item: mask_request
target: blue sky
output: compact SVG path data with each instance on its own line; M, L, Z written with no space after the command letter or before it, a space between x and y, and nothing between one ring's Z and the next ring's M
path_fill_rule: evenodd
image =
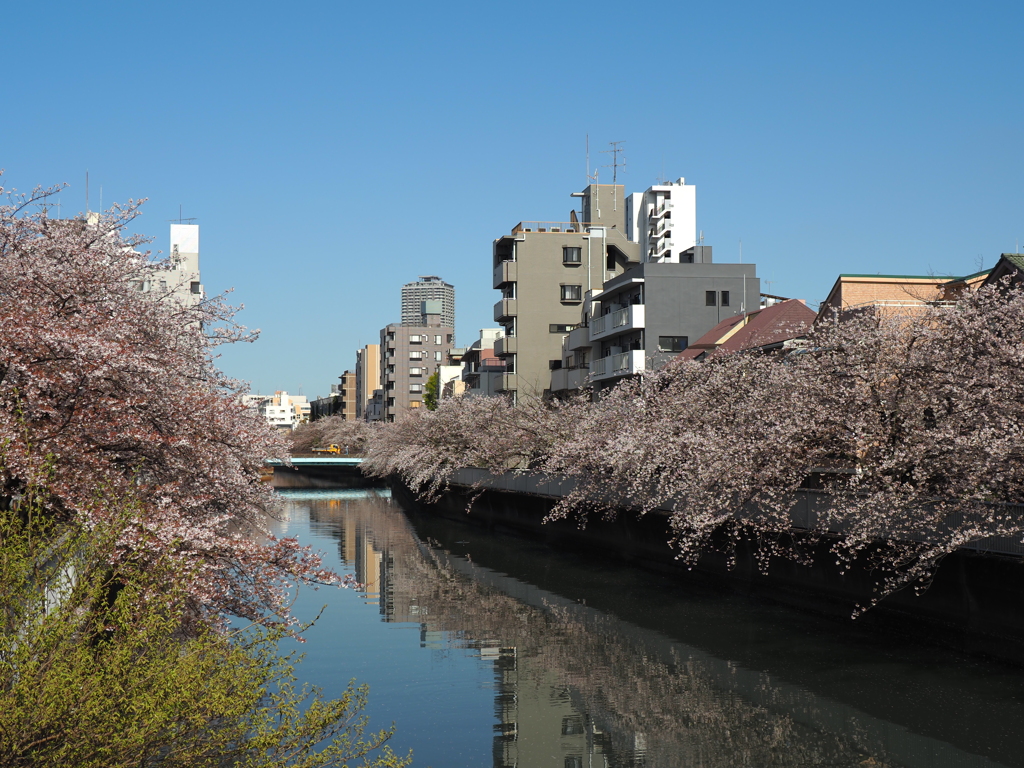
M6 64L0 157L6 187L66 182L62 213L84 209L84 175L90 173L92 203L149 198L137 227L167 249L168 221L182 211L201 225L203 281L208 291L233 290L243 324L262 330L261 341L225 352L222 367L258 389L324 394L383 325L400 318L399 286L423 274L439 274L457 287L458 342L466 344L492 322L491 241L522 219L561 220L573 206L568 194L585 186L585 136L590 136L592 166L607 162L607 142L625 141L627 191L641 191L662 175L697 184L698 222L718 261L735 261L739 243L773 293L821 301L839 273L969 274L1024 241L1024 70L1020 55L1024 10L1022 3L867 2L851 3L328 3L106 2L15 4L4 10Z

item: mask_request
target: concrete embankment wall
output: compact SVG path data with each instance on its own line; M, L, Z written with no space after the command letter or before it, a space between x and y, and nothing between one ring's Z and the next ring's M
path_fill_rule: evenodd
M827 540L809 546L811 565L803 565L783 558L774 558L766 574L758 570L754 541L740 541L734 550L735 564L730 567L728 554L713 550L705 553L692 571L676 559L669 543L668 513L656 512L640 517L625 510L610 520L593 517L582 528L576 520L542 522L566 489L564 484L540 478L511 476L496 483L502 489L475 490L469 486L481 479L476 469L460 472L451 488L432 504L420 501L401 483L392 479L392 492L400 502L427 512L543 540L556 547L584 550L643 568L669 573L678 578L682 587L694 581L797 607L847 622L857 604L868 604L876 593L877 579L864 556L848 570L838 565ZM1024 664L1024 558L1009 551L1005 554L964 550L945 557L929 588L919 596L912 587L890 595L855 621L882 629L910 633L928 642ZM1002 547L1011 551L1016 544Z

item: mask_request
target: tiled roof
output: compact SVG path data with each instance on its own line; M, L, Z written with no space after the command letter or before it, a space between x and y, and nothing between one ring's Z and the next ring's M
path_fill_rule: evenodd
M677 359L695 359L704 353L720 350L732 352L775 344L803 335L809 330L817 314L802 302L797 300L788 300L763 309L725 319L677 356Z

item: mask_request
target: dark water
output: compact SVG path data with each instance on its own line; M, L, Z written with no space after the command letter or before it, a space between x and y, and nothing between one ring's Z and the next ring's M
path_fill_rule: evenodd
M283 492L287 517L280 530L324 551L331 567L356 574L364 589L305 591L298 596L297 613L308 618L326 604L322 619L309 631L301 677L337 694L352 677L371 686L369 715L374 726L397 725L393 746L400 754L412 747L417 766L503 766L569 768L599 766L922 766L934 767L1024 766L1024 671L987 663L736 597L698 591L673 580L448 521L407 515L389 497L372 492Z

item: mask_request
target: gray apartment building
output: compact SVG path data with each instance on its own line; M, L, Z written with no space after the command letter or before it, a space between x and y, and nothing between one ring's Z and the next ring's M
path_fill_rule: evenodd
M409 283L402 286L401 293L401 319L403 325L419 325L421 318L421 306L424 301L435 300L440 302L440 316L442 325L455 329L455 290L453 286L445 282L438 276L420 276L417 282Z
M623 185L590 185L581 193L574 193L572 197L580 199L580 211L571 211L569 221L521 221L508 234L493 241L493 287L501 292L501 299L494 305L494 319L503 327L504 337L495 341L495 355L506 363L499 391L514 395L541 395L549 386L551 369L561 360L562 338L570 328L578 324L585 295L640 261L640 245L627 238L627 207Z
M449 351L454 347L454 328L442 324L441 318L442 302L436 299L422 302L419 324L390 324L380 331L380 362L383 396L382 420L394 421L397 414L407 409L423 407L423 396L427 380L447 360Z
M680 254L680 262L646 262L636 265L607 281L585 306L580 325L566 334L561 359L551 374L550 391L555 394L589 384L597 390L611 386L623 377L660 367L727 317L758 309L760 305L760 282L754 264L714 264L711 246L695 246Z

